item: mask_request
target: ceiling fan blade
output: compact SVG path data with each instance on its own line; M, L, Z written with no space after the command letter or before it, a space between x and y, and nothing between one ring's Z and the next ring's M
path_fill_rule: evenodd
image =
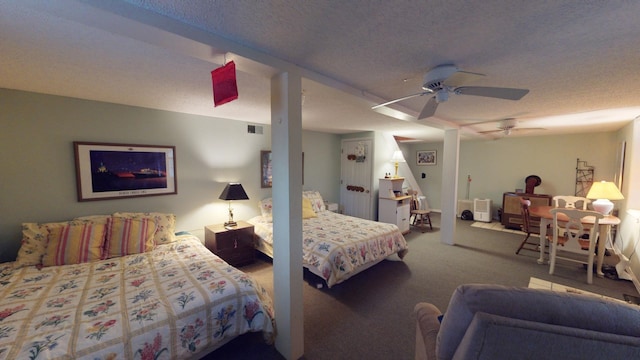
M501 129L497 129L497 130L479 131L478 133L483 134L488 134L504 132L505 131Z
M484 77L484 74L476 73L465 71L459 70L453 74L443 82L444 85L456 88L464 84L468 84L478 80Z
M512 130L517 132L524 133L540 131L547 130L544 128L514 128L516 129L512 129Z
M510 100L519 100L524 96L530 91L527 89L506 88L490 87L482 87L470 86L468 87L459 87L454 90L455 94L460 95L469 95L498 98Z
M514 132L517 132L523 134L530 132L532 132L546 130L545 128L524 128L514 127L516 128L504 129L500 129L485 131L480 131L479 133L483 134L502 133L505 135L508 135Z
M403 97L396 99L380 104L371 107L372 110L378 109L378 108L392 104L398 102L409 99L411 98L433 93L433 91L429 90L428 90L413 94Z
M417 119L419 120L433 116L435 114L438 104L436 100L435 96L429 99L429 100L425 105L419 115Z

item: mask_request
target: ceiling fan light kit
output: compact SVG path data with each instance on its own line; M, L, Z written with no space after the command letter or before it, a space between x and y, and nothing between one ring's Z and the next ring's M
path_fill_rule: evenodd
M439 103L447 101L449 97L449 95L448 91L444 90L439 90L441 91L436 92L435 98L437 103Z
M454 65L448 64L438 66L428 71L423 78L422 92L406 96L372 107L374 110L380 107L388 105L411 98L428 94L435 94L427 102L418 116L418 120L430 117L435 114L438 104L447 101L450 93L457 95L469 95L496 98L510 100L519 100L530 91L526 89L490 87L459 86L471 78L485 76L481 74L463 71Z

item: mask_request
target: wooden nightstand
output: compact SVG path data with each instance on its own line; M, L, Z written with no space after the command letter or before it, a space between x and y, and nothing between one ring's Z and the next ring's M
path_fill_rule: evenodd
M246 222L238 221L236 226L232 228L227 228L222 224L205 226L205 245L208 249L233 266L237 266L252 263L255 259L254 232L254 226Z

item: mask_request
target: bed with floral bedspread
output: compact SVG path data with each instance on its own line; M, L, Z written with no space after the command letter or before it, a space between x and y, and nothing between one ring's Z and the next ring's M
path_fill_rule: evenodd
M316 191L304 191L303 196L303 266L313 273L321 277L329 287L339 283L395 254L402 259L408 250L408 245L397 225L377 222L336 213L326 210L322 197ZM273 258L273 226L271 214L263 209L270 209L271 199L267 199L260 202L262 214L249 220L254 226L255 233L258 239L257 249ZM305 198L310 200L311 212L305 211L306 202Z
M79 264L43 267L27 266L18 268L12 263L0 264L0 359L188 359L201 357L243 333L262 331L267 341L272 341L274 334L274 319L272 302L265 290L247 274L229 265L204 247L198 238L191 235L181 235L176 241L156 246L152 251Z

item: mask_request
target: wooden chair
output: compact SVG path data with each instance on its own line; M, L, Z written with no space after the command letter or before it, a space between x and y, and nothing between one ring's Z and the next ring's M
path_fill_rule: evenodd
M516 254L519 254L520 250L524 249L534 251L544 251L544 249L540 249L540 243L538 239L533 239L531 243L528 241L531 235L531 234L538 235L541 233L539 227L537 228L531 224L531 218L529 210L529 206L531 205L531 201L527 199L520 197L521 210L522 220L522 231L526 233L525 237L516 251ZM552 236L550 232L548 226L546 233L546 240L549 241ZM533 247L527 247L527 245L531 245Z
M562 208L587 210L587 207L591 200L584 197L564 195L557 195L553 197L553 201L554 207Z
M583 210L587 210L587 205L592 201L584 197L574 196L557 195L553 197L554 207L567 208L580 208Z
M604 217L602 214L594 211L564 208L556 208L549 210L553 215L553 237L550 254L550 266L549 273L553 275L557 258L573 262L587 264L587 282L591 285L593 277L593 267L598 230L599 220ZM561 257L557 255L558 251L558 246L574 240L580 243L580 247L587 250L587 261L585 262L575 257ZM594 216L594 223L583 224L583 217ZM588 233L588 240L582 236Z
M532 228L529 210L529 207L531 203L530 200L525 199L521 197L518 199L520 200L522 220L522 231L526 233L525 237L516 251L517 255L522 249L536 251L540 251L540 242L528 242L528 240L532 234L539 234L539 231L537 232ZM525 247L528 245L532 245L534 247Z
M417 197L417 191L413 191L411 195L412 197L411 201L410 214L410 221L412 217L411 225L420 227L421 232L425 233L425 223L429 225L430 230L433 230L432 223L430 217L430 211L427 204L425 199L425 204L424 209L420 209L420 203Z

